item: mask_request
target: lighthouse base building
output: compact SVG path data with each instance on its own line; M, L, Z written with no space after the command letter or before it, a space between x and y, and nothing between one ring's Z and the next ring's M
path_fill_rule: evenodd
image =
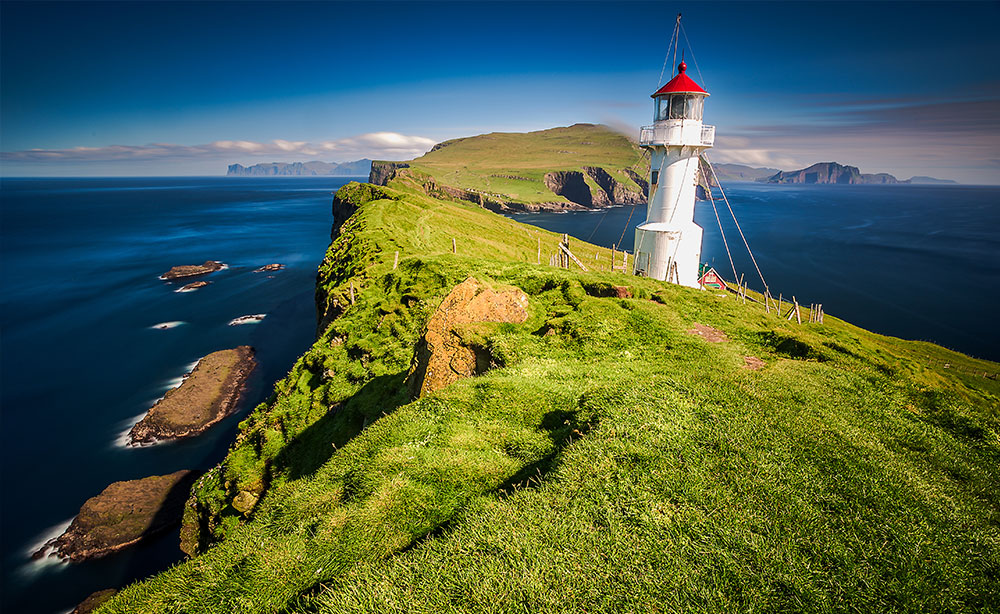
M640 145L651 153L647 220L636 228L634 251L634 272L640 275L698 288L703 229L693 222L701 154L714 143L715 127L702 124L704 101L709 94L686 75L686 63L678 65L678 74L652 95L654 102L654 124L640 129Z

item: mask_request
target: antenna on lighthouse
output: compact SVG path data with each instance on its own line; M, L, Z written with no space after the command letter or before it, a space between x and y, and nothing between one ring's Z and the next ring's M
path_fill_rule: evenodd
M674 58L676 61L676 45L680 31L680 27L681 13L679 12L675 23L675 27L672 33L665 56L662 68L656 84L657 89L662 84L666 66L671 56L671 51L673 48L674 54Z

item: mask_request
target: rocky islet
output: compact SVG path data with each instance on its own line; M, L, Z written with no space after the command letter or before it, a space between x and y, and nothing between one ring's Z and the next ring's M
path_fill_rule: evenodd
M198 276L218 271L227 268L227 264L217 261L209 260L200 265L179 265L173 267L161 275L160 279L168 281L172 280Z
M145 417L130 430L129 437L131 445L149 444L158 441L191 437L199 434L231 414L238 402L245 384L256 363L253 348L249 346L239 346L232 349L216 351L202 358L191 373L180 386L169 391L151 407Z
M198 474L187 469L162 476L152 476L140 479L116 482L110 485L98 495L87 500L66 531L34 554L34 558L56 556L75 562L102 557L142 541L179 523L190 488Z

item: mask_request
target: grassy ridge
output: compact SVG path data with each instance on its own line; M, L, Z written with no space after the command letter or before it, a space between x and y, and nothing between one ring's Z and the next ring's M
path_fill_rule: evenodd
M997 367L932 345L877 336L827 316L826 325L795 325L727 297L612 273L567 271L534 265L539 237L545 262L557 238L474 207L427 198L402 181L387 189L350 184L337 195L360 206L332 246L321 268L318 290L328 311L343 309L265 403L248 418L229 457L199 484L203 544L219 541L198 557L120 593L101 612L484 611L980 610L1000 607L996 588L1000 570L1000 423L997 381L952 373L936 364L947 362L995 371ZM411 403L402 385L415 342L432 310L452 286L470 275L497 285L516 285L531 297L525 325L489 325L476 333L500 368ZM723 330L731 340L713 345L687 332L696 322ZM578 242L573 249L585 263L607 252ZM628 284L635 298L612 298L611 284ZM744 368L746 355L766 362L758 372ZM451 255L451 237L459 238L457 255Z

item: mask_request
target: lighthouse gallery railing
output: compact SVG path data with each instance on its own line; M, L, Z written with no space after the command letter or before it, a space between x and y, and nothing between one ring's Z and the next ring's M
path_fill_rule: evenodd
M715 132L715 126L707 125L702 125L700 135L691 134L691 129L680 124L668 125L653 125L641 127L639 141L640 145L668 144L712 146L714 142Z

